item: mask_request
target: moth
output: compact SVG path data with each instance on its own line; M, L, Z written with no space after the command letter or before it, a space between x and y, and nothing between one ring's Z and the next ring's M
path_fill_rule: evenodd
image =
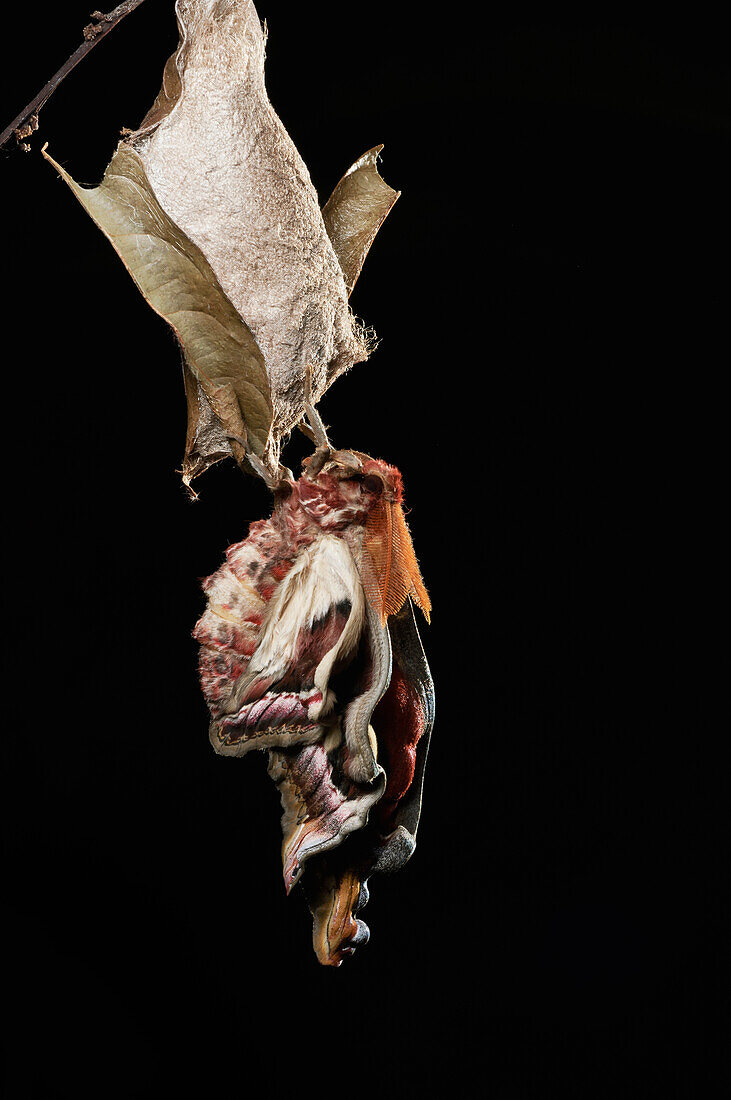
M306 463L304 476L277 489L272 518L253 524L248 538L228 549L224 565L204 583L209 603L194 632L201 646L200 675L212 717L209 738L221 755L242 756L257 748L269 751L269 774L279 788L283 809L283 871L288 893L302 878L314 919L314 948L321 963L336 965L368 937L366 925L357 916L367 897L365 883L374 870L397 869L413 851L424 759L433 715L433 691L414 617L414 603L428 615L430 607L403 515L401 476L396 469L361 453L322 450Z
M82 188L44 150L44 154L111 242L147 301L173 328L182 351L189 420L182 476L187 487L202 473L226 457L265 481L273 496L272 514L226 551L224 564L204 583L207 605L193 632L200 646L200 680L211 715L210 740L217 754L236 757L263 750L282 801L283 871L287 893L301 883L312 913L314 950L321 964L337 966L369 937L361 915L372 873L400 868L414 850L426 756L434 717L433 685L417 628L415 608L429 619L431 607L404 515L402 475L385 461L332 446L316 405L333 380L369 355L373 341L349 308L349 297L377 231L399 196L377 172L379 147L369 150L346 173L321 211L307 168L268 100L264 82L264 33L252 0L176 0L180 45L165 67L161 92L138 129L125 133L98 188ZM295 427L314 443L299 478L282 463L282 450Z

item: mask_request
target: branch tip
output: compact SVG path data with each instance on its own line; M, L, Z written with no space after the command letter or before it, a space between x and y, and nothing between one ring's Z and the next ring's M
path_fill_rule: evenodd
M38 129L39 123L38 113L64 79L101 39L107 35L122 19L142 4L145 0L125 0L107 14L98 11L91 12L91 18L95 21L83 28L83 42L45 86L0 135L0 149L14 136L22 151L29 152L31 147L25 139Z

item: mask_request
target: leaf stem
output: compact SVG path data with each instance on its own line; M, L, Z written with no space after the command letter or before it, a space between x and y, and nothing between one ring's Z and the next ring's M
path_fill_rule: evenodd
M0 136L0 149L14 136L25 152L31 148L25 141L38 127L38 113L62 81L76 66L123 18L142 4L145 0L124 0L116 8L106 14L99 11L92 12L91 17L93 21L83 29L84 41L34 98L7 127Z

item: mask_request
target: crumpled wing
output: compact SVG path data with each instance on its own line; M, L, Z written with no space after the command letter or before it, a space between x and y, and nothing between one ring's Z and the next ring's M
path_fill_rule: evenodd
M372 840L363 844L359 838L372 832L369 820L380 804L387 786L387 774L377 761L378 746L369 720L388 687L391 673L391 648L387 631L376 612L367 608L366 628L358 659L359 669L352 699L343 717L341 737L336 734L317 744L270 753L269 773L279 788L283 811L282 821L283 839L282 854L285 885L288 892L301 878L313 918L313 945L319 961L324 965L337 966L369 937L367 926L354 915L368 893L360 891L365 882L364 864L370 865L370 857L364 859L363 851L372 852Z
M408 599L399 613L387 620L392 646L395 675L391 686L394 690L399 679L406 688L405 705L412 715L407 723L400 717L397 738L407 759L407 773L401 784L403 792L398 786L391 799L387 790L382 809L383 815L378 825L382 840L374 851L369 873L396 871L409 859L416 846L416 837L421 811L425 768L435 717L435 694L433 682L419 633L412 600ZM387 740L387 730L382 728L378 715L373 716L378 735ZM402 730L407 726L411 727L411 736L404 738ZM388 695L382 700L383 710L387 711L389 700ZM395 770L393 756L389 762L393 774Z
M320 854L311 853L303 884L313 919L313 946L321 964L336 966L369 938L369 930L360 915L369 898L367 882L373 873L398 871L407 861L415 849L426 761L434 717L434 687L418 631L412 603L408 599L398 614L387 620L393 658L393 678L371 718L378 742L379 774L385 769L386 785L377 799L368 804L368 821L339 847L323 847ZM286 857L293 843L285 828L285 877L287 870ZM359 803L351 792L351 804L362 807L368 789L363 788ZM307 791L316 789L311 779ZM308 810L308 799L303 799L303 807ZM394 695L400 698L394 706Z
M256 648L220 714L211 725L211 740L216 751L224 755L243 755L250 750L309 743L320 738L330 724L335 698L330 687L331 675L348 664L358 648L366 615L365 598L351 553L344 541L334 536L324 536L302 551L270 601ZM218 628L217 613L209 607L196 628L196 637L212 642Z

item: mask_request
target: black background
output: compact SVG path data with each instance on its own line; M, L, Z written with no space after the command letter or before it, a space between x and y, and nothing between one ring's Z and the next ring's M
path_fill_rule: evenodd
M435 610L423 634L439 696L417 853L400 875L371 882L371 943L337 971L317 968L304 901L282 891L278 800L261 759L221 760L210 750L190 631L203 605L198 582L269 508L265 489L230 466L206 474L193 505L178 479L186 419L178 353L168 328L144 304L115 254L38 153L42 143L81 183L96 184L123 127L137 124L157 92L162 64L177 42L171 2L148 0L83 62L44 110L31 154L0 153L3 206L3 477L8 728L5 1000L10 1009L10 1095L169 1095L190 1082L210 1096L292 1094L305 1086L355 1095L480 1094L499 1096L645 1097L662 1072L669 1097L705 1094L725 1038L722 965L727 959L720 886L725 867L713 805L722 728L710 721L709 689L717 673L708 636L719 591L711 571L724 496L711 482L719 462L727 352L731 83L726 26L702 11L658 18L465 5L428 14L425 5L259 4L269 24L268 90L324 201L346 167L367 148L383 141L382 175L404 193L373 246L351 303L382 340L373 358L336 384L320 406L335 442L386 458L404 471L412 532ZM77 46L87 4L3 9L3 125Z

